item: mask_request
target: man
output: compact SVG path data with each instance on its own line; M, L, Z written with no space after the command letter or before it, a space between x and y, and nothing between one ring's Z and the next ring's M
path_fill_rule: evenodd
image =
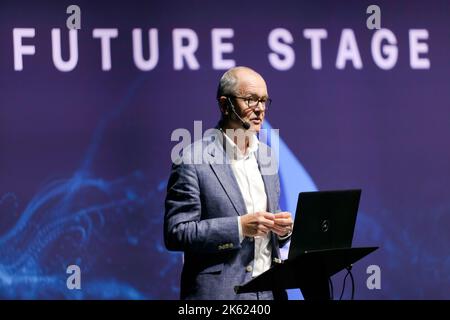
M217 93L217 97L222 117L214 133L196 142L183 150L181 157L174 163L168 184L165 206L164 233L166 247L170 250L184 251L184 264L181 277L181 299L263 299L286 298L286 292L265 292L238 294L234 293L234 286L245 283L267 270L280 258L279 247L288 241L292 228L292 218L290 212L281 212L278 205L280 188L277 170L263 170L268 162L271 166L275 160L268 146L258 141L257 135L261 128L265 114L270 102L265 81L256 71L246 67L236 67L227 71L221 78ZM196 161L200 155L202 162Z

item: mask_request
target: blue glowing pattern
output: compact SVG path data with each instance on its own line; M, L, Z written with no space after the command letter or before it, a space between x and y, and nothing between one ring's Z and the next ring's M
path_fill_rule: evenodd
M163 177L156 186L148 183L149 179L142 170L137 169L125 176L108 179L97 177L91 169L104 132L109 122L123 112L142 81L142 77L136 80L117 109L100 122L80 167L70 178L51 181L34 196L22 212L18 212L19 200L13 192L0 196L1 230L8 230L0 235L0 298L7 299L176 299L179 293L179 275L183 255L166 251L163 243L162 230L166 181ZM442 292L437 293L444 297L448 292L450 257L438 254L450 239L444 223L450 210L450 205L441 207L421 223L420 230L414 231L413 223L407 221L401 226L391 224L393 213L386 210L379 210L376 215L359 212L355 232L354 245L377 245L382 248L368 259L373 263L380 265L383 275L383 288L378 295L365 288L365 262L358 263L355 270L358 298L427 298L429 291L441 284ZM279 138L279 151L281 190L281 208L295 214L298 192L317 190L316 184L302 165L283 140ZM68 290L66 268L73 263L81 267L81 290ZM443 236L442 242L437 243L423 230L431 230ZM416 274L414 279L397 280L396 274ZM297 290L289 290L289 299L303 299ZM407 286L411 289L406 294L403 289ZM270 124L266 122L264 128L271 129ZM287 248L281 252L286 258ZM414 212L412 216L418 216L420 212Z
M446 244L450 242L450 236L446 229L445 219L450 211L450 203L447 207L442 206L421 223L418 230L413 221L405 221L403 225L393 224L395 212L381 209L372 215L359 209L354 235L353 246L380 246L379 250L364 260L357 263L355 272L357 298L364 299L430 299L429 293L440 284L444 284L442 288L450 288L450 274L446 271L450 269L450 255L444 256L440 254ZM280 205L282 209L295 214L299 192L319 190L303 165L280 137L279 142L279 151L281 191ZM368 290L366 286L366 280L368 276L365 271L366 267L373 263L381 267L383 283L382 289L377 292ZM439 242L434 241L424 230L433 230L444 238ZM297 290L288 290L289 299L302 299L301 293ZM396 275L405 274L415 274L416 278L412 280L405 277L404 281L399 281ZM341 285L340 279L345 271L333 277L336 284ZM287 245L281 251L283 258L287 257L289 246ZM448 289L442 289L441 296L448 296ZM270 123L265 122L264 129L271 129ZM421 212L414 212L411 216L420 216ZM404 287L411 287L406 294L404 291ZM266 140L271 145L270 134ZM362 198L366 194L363 189ZM417 268L423 264L425 267Z
M167 299L179 296L177 271L181 261L181 254L166 252L162 241L163 201L166 181L162 180L156 187L148 185L148 179L140 169L125 176L109 180L96 177L90 170L108 123L119 115L130 104L130 100L140 86L144 77L140 77L131 86L118 107L100 122L80 167L70 178L50 182L36 194L6 232L0 236L0 298L13 299ZM0 198L0 208L3 223L17 216L18 200L14 193L7 193ZM66 281L70 274L66 274L67 266L77 264L81 270L81 290L68 290Z
M381 247L368 260L380 266L382 274L382 286L379 293L369 292L366 288L362 293L362 298L395 299L435 299L439 297L445 298L450 293L450 254L443 255L450 240L447 226L444 222L450 211L450 202L446 205L426 213L426 218L418 225L411 221L405 221L401 224L395 223L393 218L396 214L392 210L382 209L378 211L376 215L359 212L353 242L354 246L373 245ZM366 274L356 280L364 287ZM421 212L417 211L410 216L420 216ZM441 239L437 242L433 235L439 235ZM400 274L413 276L398 277ZM408 288L407 292L403 288Z

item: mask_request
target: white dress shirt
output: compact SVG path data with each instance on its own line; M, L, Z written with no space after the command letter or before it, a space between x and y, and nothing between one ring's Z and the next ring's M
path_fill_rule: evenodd
M225 137L227 151L231 158L231 167L238 184L244 200L247 212L248 213L267 211L267 196L265 191L265 187L258 165L256 158L256 154L259 142L255 133L249 138L249 147L244 155L231 138L227 135L222 133ZM247 266L247 268L252 268L252 276L255 277L268 270L271 265L271 257L272 249L270 239L271 231L265 236L254 237L255 246L253 266ZM237 216L240 242L242 242L244 238L240 221L241 217ZM216 139L221 142L224 139Z

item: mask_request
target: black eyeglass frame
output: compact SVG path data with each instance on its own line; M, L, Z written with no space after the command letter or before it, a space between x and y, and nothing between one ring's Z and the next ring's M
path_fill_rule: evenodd
M272 99L270 98L264 99L266 98L260 98L256 99L253 97L244 97L238 96L230 95L226 97L244 100L249 108L254 109L261 103L262 108L260 107L262 110L266 111L271 104L272 103ZM254 104L255 102L254 106L249 105L251 100Z

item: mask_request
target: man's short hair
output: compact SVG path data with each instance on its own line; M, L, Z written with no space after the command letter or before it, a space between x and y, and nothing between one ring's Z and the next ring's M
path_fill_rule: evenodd
M234 72L235 68L232 68L224 73L219 82L216 99L217 99L218 101L221 96L225 96L234 95L235 93L236 86L238 81L236 77Z

